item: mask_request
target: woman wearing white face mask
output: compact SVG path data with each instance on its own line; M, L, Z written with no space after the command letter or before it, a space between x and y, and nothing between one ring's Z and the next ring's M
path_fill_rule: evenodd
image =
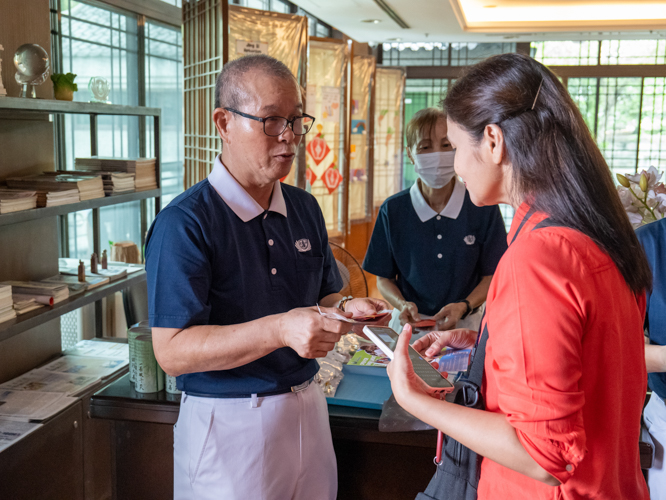
M365 270L377 276L378 289L399 313L400 325L419 322L422 315L433 316L438 329L451 329L485 301L492 275L507 246L506 233L498 207L477 207L471 203L464 185L455 175L454 166L455 153L447 137L446 115L440 109L428 108L417 112L407 126L408 156L415 166L419 179L412 187L387 199L380 209L373 233L363 265Z

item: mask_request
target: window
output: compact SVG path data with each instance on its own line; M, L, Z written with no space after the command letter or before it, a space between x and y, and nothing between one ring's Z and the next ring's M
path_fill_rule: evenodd
M148 20L145 29L145 70L146 106L161 108L162 112L160 124L162 206L166 206L173 198L183 190L183 164L184 160L183 125L183 65L182 32ZM154 138L152 120L148 119L148 135L146 142L148 149L148 155L153 155Z
M532 43L533 56L538 60L547 65L566 65L583 66L606 65L661 65L666 64L666 40L604 40L600 41L548 41Z
M270 10L276 12L288 14L291 13L291 7L289 3L281 0L271 0L270 6Z
M473 64L493 55L516 51L516 43L442 43L436 42L434 43L383 43L382 65L412 66L465 66Z
M331 36L331 30L330 26L327 25L317 21L316 26L316 35L317 37L326 38L330 38Z
M605 40L601 41L561 41L532 43L532 49L536 59L552 66L562 79L580 110L593 136L613 173L631 173L653 166L663 169L666 164L666 145L662 138L666 129L666 112L664 100L666 78L653 76L652 68L642 68L635 65L647 65L660 66L666 75L666 40ZM618 76L602 77L579 77L580 73L570 76L567 66L590 66L589 71L594 72L594 66L615 66L610 71Z
M61 8L61 38L63 71L75 73L80 90L73 95L76 101L87 101L91 98L86 86L92 76L106 77L111 86L110 101L115 104L138 105L139 88L137 39L138 23L135 17L79 2L63 1ZM98 154L102 156L139 156L139 121L138 117L114 116L100 116L97 120L98 136ZM137 243L141 241L140 228L139 201L100 209L101 242L131 240ZM65 163L67 169L73 169L75 157L91 155L90 122L88 115L64 115ZM81 259L88 259L93 251L92 230L92 210L86 210L68 214L68 256Z
M183 97L182 36L180 30L148 20L142 29L136 15L71 0L62 0L60 32L56 35L61 52L62 71L76 73L79 91L74 94L74 100L87 101L91 98L86 86L92 76L102 76L111 83L110 103L126 105L143 105L161 108L161 158L163 207L183 189ZM99 116L97 120L98 136L98 154L102 156L141 156L139 117ZM134 202L100 209L102 242L128 240L140 244L140 202ZM64 119L64 168L73 169L75 157L91 155L90 122L88 115L66 115ZM70 257L88 258L92 252L92 212L88 210L68 215L67 253ZM146 122L146 155L153 155L153 122L149 118ZM138 53L141 39L145 48L143 53Z
M563 42L535 42L531 43L532 57L546 65L572 65L576 66L587 65L596 65L598 61L599 41L567 41Z
M162 108L161 127L162 207L183 190L183 95L182 36L179 29L162 25L134 14L73 0L60 0L60 22L53 26L54 54L54 71L76 73L79 90L73 95L76 101L89 101L88 82L92 76L105 77L111 85L110 102L123 105L143 105ZM154 155L154 141L153 119L146 119L145 140L146 151L142 151L141 136L144 129L138 117L98 116L97 121L97 154L104 156L131 156ZM99 209L101 248L109 250L110 242L129 240L141 246L141 202L137 201ZM64 152L59 161L59 168L73 169L76 156L89 156L91 152L90 130L91 124L89 115L67 115L56 118L56 139ZM66 215L65 219L62 255L88 261L93 250L92 209ZM63 348L73 344L81 337L81 332L91 330L89 306L63 316L62 327ZM145 201L149 222L154 210L154 199ZM170 4L181 7L181 0L167 0Z

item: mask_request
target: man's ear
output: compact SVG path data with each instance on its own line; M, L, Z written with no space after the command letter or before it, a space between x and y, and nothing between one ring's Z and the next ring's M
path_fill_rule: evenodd
M213 111L213 115L212 115L214 123L219 135L224 143L229 144L231 143L230 138L230 129L232 120L231 113L223 108L217 108Z
M504 137L503 132L497 124L487 124L484 130L484 146L485 152L490 160L497 165L501 164L504 158Z

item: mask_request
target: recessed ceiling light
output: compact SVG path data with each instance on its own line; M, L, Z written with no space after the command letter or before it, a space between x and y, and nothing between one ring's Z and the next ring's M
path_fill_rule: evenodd
M395 37L397 38L388 38L387 41L401 42L399 41L403 40L399 37Z
M373 24L377 24L381 22L381 20L377 19L364 19L366 20L361 20L361 22L366 23Z

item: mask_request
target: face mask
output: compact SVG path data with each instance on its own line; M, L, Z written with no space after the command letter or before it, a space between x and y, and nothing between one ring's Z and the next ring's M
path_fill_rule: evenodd
M455 151L447 151L445 152L438 152L414 155L415 171L424 183L429 187L434 189L438 189L443 187L449 183L455 174L454 165Z

